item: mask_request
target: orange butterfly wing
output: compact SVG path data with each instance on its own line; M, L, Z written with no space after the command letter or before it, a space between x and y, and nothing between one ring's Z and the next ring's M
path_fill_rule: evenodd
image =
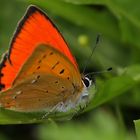
M76 70L78 67L74 57L72 55L64 39L60 33L51 21L41 10L34 6L30 6L22 20L20 22L15 33L13 38L11 42L10 49L8 53L6 53L0 65L0 90L5 90L11 87L12 84L22 66L33 52L38 45L43 43L44 44L49 45L53 47L65 55L71 62L74 66Z
M22 68L19 72L16 78L13 83L12 87L7 90L2 92L0 95L0 105L5 108L18 111L22 111L26 112L30 111L40 111L48 109L49 110L56 106L56 109L58 105L63 102L65 105L65 108L67 108L66 106L69 106L69 100L74 105L76 105L77 101L79 98L83 89L83 85L79 71L79 70L75 69L74 65L69 60L67 57L55 49L50 46L41 44L37 46L37 47L29 58L25 63ZM61 109L61 107L58 108Z
M82 87L82 82L80 73L78 69L75 69L74 65L69 60L67 57L52 47L48 45L43 44L39 44L41 45L38 45L32 54L22 67L22 68L19 72L17 76L13 82L13 86L14 86L21 82L26 77L30 76L34 74L43 73L54 75L61 78L70 80L72 84Z

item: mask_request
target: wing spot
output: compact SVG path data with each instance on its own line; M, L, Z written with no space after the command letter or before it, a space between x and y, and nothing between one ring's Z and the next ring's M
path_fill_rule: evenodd
M6 64L3 64L3 67L6 67Z
M41 63L42 61L43 60L39 60L38 63Z
M44 91L47 93L48 93L48 90Z
M40 69L40 65L39 67L38 65L37 70Z
M62 69L59 74L63 74L65 70L63 69Z
M14 99L18 98L16 97L22 93L22 91L19 91L15 93L17 94L12 97Z
M64 89L64 86L62 86L62 89Z
M2 73L0 73L0 77L4 76L4 74Z
M76 88L76 87L74 83L72 83L72 85L74 88L75 90Z
M68 81L70 78L71 77L67 77Z
M5 89L5 84L0 84L0 92L4 87Z
M59 81L55 81L56 85L58 82Z
M47 55L45 55L47 54L43 55L43 58L46 58Z
M40 77L40 75L39 75L35 78L39 79Z
M17 95L16 95L11 98L15 99L17 98Z
M21 94L23 92L21 91L17 91L16 94L17 95Z
M50 69L54 69L59 63L59 62L58 60L56 64L55 62L55 66L54 64L53 67Z
M50 55L53 55L53 52L50 52Z
M35 79L34 78L31 82L31 84L33 84L38 81Z

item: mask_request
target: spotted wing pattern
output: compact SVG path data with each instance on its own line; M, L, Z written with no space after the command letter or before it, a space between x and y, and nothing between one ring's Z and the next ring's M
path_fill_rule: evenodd
M83 86L80 74L79 72L67 57L55 49L50 46L43 45L39 45L34 51L30 57L19 72L16 78L13 83L11 88L5 91L0 94L0 103L2 107L13 110L20 111L37 111L51 108L59 103L63 102L64 103L68 101L69 100L75 103L83 89Z
M11 85L15 79L18 73L22 66L28 59L31 55L37 46L42 43L48 45L49 45L56 49L60 52L64 54L74 66L77 70L79 68L78 67L74 57L72 55L64 39L53 23L51 21L46 14L41 11L41 10L34 6L30 6L27 11L25 15L19 23L17 29L11 42L9 51L5 54L0 65L0 90L5 90L11 87Z

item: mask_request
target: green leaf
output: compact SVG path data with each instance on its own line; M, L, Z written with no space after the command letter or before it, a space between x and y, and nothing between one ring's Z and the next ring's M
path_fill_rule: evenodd
M96 107L116 97L117 96L122 94L123 93L124 93L132 88L136 83L131 77L127 76L118 76L120 77L116 77L106 81L103 85L102 83L102 86L98 87L101 89L98 89L97 93L96 93L94 98L93 99L90 103L88 109L88 110Z
M112 78L106 81L104 84L102 83L96 93L94 98L93 99L90 103L88 108L86 109L89 110L98 106L108 101L109 101L117 96L122 95L120 94L126 93L126 91L128 91L134 88L134 87L140 83L140 65L134 65L125 69L123 74L120 76ZM138 104L139 104L140 96L135 96L137 97ZM132 102L132 99L134 98L130 98L130 101L128 98L128 102ZM92 92L92 90L89 91ZM138 94L139 95L139 91Z
M139 27L140 27L140 14L139 16L140 8L139 10L140 1L138 0L133 1L131 0L124 1L118 0L113 0L115 1L109 0L59 0L61 1L68 2L66 3L79 4L94 4L103 5L107 7L115 14L116 14L117 17L120 18L120 16L124 16L125 17L135 25Z
M140 140L140 120L136 120L134 121L136 133L138 140Z
M59 120L70 120L73 116L74 111L71 110L71 111L64 113L66 112L58 113L56 114L55 112L53 113L48 114L46 118L43 118L43 116L47 113L49 112L35 112L31 113L29 112L25 112L21 113L21 112L12 111L1 108L0 109L0 124L4 124L2 125L9 124L25 124L36 123L45 122L49 122L50 118L57 121L57 120L61 121Z
M138 0L133 1L131 0L124 1L116 0L112 1L112 0L93 0L59 0L62 1L69 3L80 5L88 4L92 4L96 6L97 4L101 6L104 6L109 9L112 14L118 19L120 29L120 33L122 41L128 43L133 44L139 47L140 47L139 41L140 25L140 14L139 16L140 11L139 4L140 6L140 1Z
M125 69L125 75L129 75L130 76L136 81L140 81L140 64L134 64L136 65L129 66L129 67Z
M138 64L134 64L136 65L129 66L129 67L124 69L124 75L129 75L136 83L136 85L130 90L129 91L130 94L124 95L119 98L118 98L117 102L120 102L118 103L124 106L129 106L133 107L138 108L140 107L140 93L139 95L140 88L139 83L140 85L140 65Z
M116 120L110 112L107 112L100 110L93 112L90 116L85 122L83 120L82 124L77 121L68 123L64 123L63 125L59 125L58 123L58 126L54 125L54 123L47 124L43 124L39 129L39 136L40 140L52 139L53 140L72 140L70 139L77 140L100 140L135 140L135 139L134 135L130 133L126 133L123 129L119 124L118 120Z
M61 1L69 3L82 5L91 4L101 4L105 1L103 0L59 0Z

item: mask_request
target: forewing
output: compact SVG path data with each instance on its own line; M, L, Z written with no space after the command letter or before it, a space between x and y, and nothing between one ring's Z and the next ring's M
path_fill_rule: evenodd
M13 110L20 111L37 111L51 108L62 102L64 103L69 100L73 101L74 103L81 92L83 88L81 77L79 72L69 60L61 53L50 46L41 44L37 47L19 72L16 78L13 83L12 88L8 89L8 90L1 93L0 94L0 103L2 107Z
M19 72L16 78L13 83L13 85L20 83L20 81L26 77L30 76L33 74L37 74L35 75L39 76L38 73L45 73L53 75L69 80L73 85L81 87L82 86L82 82L81 77L79 70L75 68L73 64L67 58L67 57L52 47L48 45L40 44L34 51L33 53L28 60L23 66L22 68Z
M22 20L19 23L17 29L11 42L9 51L6 54L0 65L0 90L5 90L9 88L13 82L22 66L28 59L31 55L37 46L41 43L52 46L54 48L65 55L71 62L75 67L77 70L78 68L76 62L69 49L64 39L53 23L51 21L46 14L41 11L41 10L34 6L30 6Z

